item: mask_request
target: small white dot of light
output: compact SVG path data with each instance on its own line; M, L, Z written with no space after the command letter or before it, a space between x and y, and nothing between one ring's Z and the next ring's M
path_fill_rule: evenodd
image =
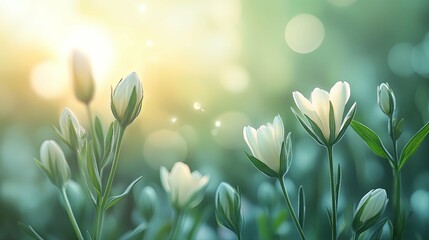
M219 120L215 122L215 126L219 128L221 125L221 120L220 122Z
M142 13L146 11L146 6L144 4L140 4L138 9L140 10L138 11Z
M171 120L172 123L176 123L177 121L177 117L172 117Z
M198 102L194 102L193 107L195 110L201 110L202 105L201 107L201 103Z

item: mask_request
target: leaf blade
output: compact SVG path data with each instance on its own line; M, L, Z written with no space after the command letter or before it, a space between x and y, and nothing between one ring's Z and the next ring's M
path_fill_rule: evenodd
M408 162L411 157L417 150L425 138L429 133L429 122L427 122L410 140L405 146L402 151L401 153L400 160L400 164L399 169L400 169Z

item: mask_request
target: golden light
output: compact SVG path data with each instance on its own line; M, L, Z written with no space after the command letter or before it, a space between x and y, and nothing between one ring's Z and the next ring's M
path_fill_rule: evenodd
M64 95L69 86L69 81L67 71L65 64L59 62L51 61L46 61L38 64L34 66L30 74L30 82L33 89L36 94L43 98L50 99L57 98Z
M107 31L102 26L88 24L74 27L59 45L57 50L62 60L69 62L70 54L72 50L77 49L83 52L90 60L92 66L93 72L97 87L101 87L102 85L107 83L106 78L109 74L110 70L114 63L115 54L112 39Z

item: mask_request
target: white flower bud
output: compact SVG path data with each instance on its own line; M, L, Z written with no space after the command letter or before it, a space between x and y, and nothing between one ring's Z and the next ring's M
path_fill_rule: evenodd
M385 190L381 188L369 191L360 201L354 214L353 221L353 228L355 232L362 233L378 221L383 213L388 202L387 195Z
M136 73L132 72L127 76L120 81L112 93L111 100L111 109L113 114L118 121L124 126L129 125L137 117L141 110L142 103L143 97L143 90L140 79Z
M393 91L387 83L382 83L381 85L377 87L377 101L379 106L384 113L388 116L392 116L393 112L395 111L396 105L396 100Z
M137 208L142 216L144 217L146 221L150 221L152 218L154 214L156 206L157 200L157 196L155 191L152 187L148 186L146 186L141 191L137 201Z
M78 99L85 104L89 104L93 98L95 87L94 79L93 78L91 66L86 56L81 52L75 49L72 53L72 71L74 87L75 94Z
M70 170L65 158L64 154L59 145L55 141L51 140L47 140L42 143L40 150L40 161L36 159L36 163L41 170L46 174L53 184L62 189L70 178Z
M59 133L64 141L66 143L71 147L74 149L78 149L80 146L83 138L85 134L85 129L79 124L78 120L71 110L67 109L66 107L62 113L61 113L59 121L60 129Z
M170 172L163 166L161 167L160 172L161 182L164 188L168 194L172 203L175 208L181 209L192 208L198 205L201 201L203 197L204 193L209 181L209 176L203 176L197 171L191 172L188 166L181 162L176 162Z
M240 234L242 227L241 202L240 196L236 190L228 184L223 181L218 187L216 193L216 200L215 204L216 210L216 216L217 222L221 225L226 227L238 235Z

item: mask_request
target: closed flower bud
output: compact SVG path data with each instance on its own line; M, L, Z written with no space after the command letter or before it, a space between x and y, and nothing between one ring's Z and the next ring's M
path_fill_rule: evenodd
M152 218L156 209L157 197L155 190L151 187L150 186L146 186L141 191L137 201L137 208L142 216L144 217L146 221L150 221Z
M242 227L241 202L240 196L236 190L228 184L223 181L218 187L216 193L216 198L215 203L216 211L215 211L217 223L229 229L238 235L240 235Z
M132 72L127 76L120 81L112 93L111 100L111 109L113 114L118 121L121 125L126 126L133 122L139 114L141 110L142 103L143 97L143 90L140 79L136 73Z
M51 140L47 140L42 143L40 150L40 160L36 159L36 163L41 170L45 173L52 183L60 189L64 187L67 182L70 178L70 170L65 158L64 154L59 145L55 141Z
M94 79L93 78L91 66L87 57L81 52L75 49L72 53L72 70L74 89L77 99L86 104L89 104L93 98L95 87Z
M79 149L85 134L85 129L79 124L78 120L73 113L73 112L66 108L65 108L63 112L61 113L59 121L60 129L58 132L61 137L65 143L69 145L72 148L76 150Z
M354 214L353 220L353 224L352 224L354 231L360 234L369 228L377 222L381 217L384 212L386 206L388 201L386 191L381 188L369 191L360 201Z
M203 197L204 193L209 181L209 177L201 175L198 171L191 172L188 166L181 162L176 162L170 172L163 166L161 167L160 172L161 182L165 190L168 194L171 202L175 208L179 209L183 209L192 208L198 205L201 201Z
M377 87L377 100L378 104L381 109L387 116L391 117L396 108L396 100L393 91L387 83L382 83L381 85Z

